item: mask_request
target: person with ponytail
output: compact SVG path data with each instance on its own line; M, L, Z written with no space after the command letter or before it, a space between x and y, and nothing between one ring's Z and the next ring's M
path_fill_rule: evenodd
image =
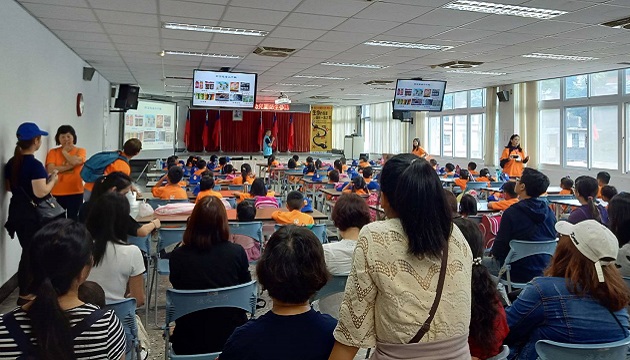
M576 224L584 220L593 219L605 225L608 225L608 213L605 207L600 204L597 204L597 196L599 189L597 180L595 178L588 176L579 176L575 181L575 195L581 206L573 210L569 216L568 221L573 224Z
M240 185L247 184L251 185L255 179L255 175L253 174L251 166L247 163L243 163L241 166L241 176L237 177L234 178L231 183L234 185Z
M34 155L42 145L41 137L49 134L41 129L34 123L26 122L19 126L16 133L18 141L13 156L4 167L4 174L6 189L12 193L8 214L8 219L5 226L11 238L17 234L22 251L18 268L18 278L19 294L18 305L22 305L32 298L29 286L31 281L28 256L28 248L36 231L44 225L38 215L34 203L48 196L58 181L57 171L53 170L49 176L44 166Z
M414 138L412 144L412 154L416 155L422 158L426 158L429 154L427 153L425 149L420 146L420 139L418 138Z
M473 256L472 281L471 295L472 299L472 307L468 341L470 348L472 360L487 359L497 355L502 349L502 344L509 331L505 312L496 286L487 268L481 264L484 251L483 238L478 226L472 221L461 217L453 220L466 239L471 249Z
M99 359L118 360L124 358L125 348L125 337L123 327L113 311L100 310L97 305L82 302L78 295L80 285L85 282L92 266L92 238L85 226L70 219L60 219L47 224L35 234L30 248L31 268L33 276L33 292L36 297L31 302L0 317L0 359L33 358L45 360L68 360ZM18 345L17 339L22 338L26 340L25 344Z
M386 161L380 177L381 201L387 220L369 223L361 229L354 256L353 263L340 309L339 322L334 333L336 341L329 360L352 360L360 348L376 348L373 359L426 359L471 360L468 342L471 306L472 253L458 226L453 226L451 211L447 203L440 180L429 162L413 154L399 154Z

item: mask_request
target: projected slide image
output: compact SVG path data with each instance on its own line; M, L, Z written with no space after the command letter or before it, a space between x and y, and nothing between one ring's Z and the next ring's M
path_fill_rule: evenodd
M124 121L124 137L123 141L133 138L139 138L143 143L143 152L146 150L167 150L172 151L174 144L175 136L176 110L177 108L175 103L145 100L139 100L138 110L130 110L125 114ZM205 86L205 84L197 84L198 87Z

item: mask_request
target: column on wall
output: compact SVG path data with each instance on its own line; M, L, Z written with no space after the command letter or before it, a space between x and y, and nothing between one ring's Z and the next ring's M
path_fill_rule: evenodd
M497 113L498 109L496 93L496 87L489 87L485 89L486 93L486 104L484 138L484 164L490 167L494 167L499 163L495 156L495 152L497 144L496 134L497 120Z
M521 143L530 158L527 166L535 168L538 166L538 156L537 152L538 142L538 116L537 91L538 89L537 82L533 81L515 85L515 118L518 124L518 132L521 138Z

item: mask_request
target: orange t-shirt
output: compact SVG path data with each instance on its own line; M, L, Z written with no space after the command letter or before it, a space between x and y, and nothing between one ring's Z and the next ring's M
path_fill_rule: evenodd
M364 190L365 189L360 189L356 191L350 188L343 190L342 193L354 193L360 196L362 195L366 195L369 193Z
M342 166L342 170L343 172L348 171L346 170L350 167L348 165L344 164Z
M527 157L527 156L524 150L520 150L514 149L511 152L509 148L505 148L499 160L509 159L509 161L505 164L503 168L503 172L508 174L511 177L517 177L521 176L524 168L524 164L523 162ZM513 155L518 155L522 160L518 162L510 157Z
M176 185L169 184L165 186L155 187L151 190L154 197L164 200L187 199L188 196L185 190L177 184Z
M60 196L81 194L84 192L83 187L83 182L80 173L83 166L82 164L71 169L58 174L59 180L50 193L55 196ZM46 165L53 164L56 166L60 166L67 165L67 161L63 155L61 146L50 150L47 155L46 160ZM78 147L73 147L75 148L68 153L72 156L77 156L81 158L84 163L86 159L86 150Z
M507 200L503 200L496 202L492 202L488 203L488 209L497 210L505 210L511 206L519 201L517 197L512 199Z
M479 174L477 171L473 170L468 170L471 175L476 176L474 175L479 175Z
M297 225L301 226L314 224L314 220L312 216L309 215L298 210L294 210L289 212L283 211L274 211L272 214L272 218L279 224L290 224Z
M107 175L114 172L121 172L127 175L131 175L131 169L129 164L125 161L117 158L114 162L106 167L103 175ZM85 183L84 189L92 191L95 183Z
M454 180L454 183L455 185L460 187L463 192L466 188L468 180L462 179L463 178L458 178Z
M233 185L243 185L243 180L242 176L238 176L233 179L232 182ZM255 179L255 176L247 176L246 181L247 183L252 184Z
M602 187L603 186L598 186L598 192L597 197L598 199L602 199L602 193L601 195Z
M210 190L206 190L202 191L199 192L196 198L195 203L199 201L201 199L207 196L214 196L220 199L223 198L222 194L211 189Z
M429 154L421 147L419 147L415 150L412 150L412 154L414 154L420 157L424 157Z
M484 176L485 177L477 177L476 180L478 182L485 182L489 183L490 181L490 179L489 178Z
M358 165L358 167L363 168L371 166L369 162L361 161L360 161Z
M244 192L239 194L239 202L240 202L246 199L250 199L254 197L249 193ZM273 191L267 191L269 192L265 195L268 197L273 197L275 196L275 192Z

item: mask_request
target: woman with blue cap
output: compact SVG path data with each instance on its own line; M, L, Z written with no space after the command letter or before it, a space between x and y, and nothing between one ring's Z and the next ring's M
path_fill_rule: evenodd
M44 225L39 218L34 204L40 199L48 196L58 180L56 169L49 175L41 162L36 159L34 155L42 144L41 136L48 136L47 132L40 129L35 123L25 122L20 125L17 130L17 142L14 155L5 166L4 173L7 190L12 193L8 214L8 219L5 226L12 239L17 234L22 250L18 271L19 298L18 305L24 304L30 300L31 291L30 287L31 279L29 268L28 249L35 232Z

